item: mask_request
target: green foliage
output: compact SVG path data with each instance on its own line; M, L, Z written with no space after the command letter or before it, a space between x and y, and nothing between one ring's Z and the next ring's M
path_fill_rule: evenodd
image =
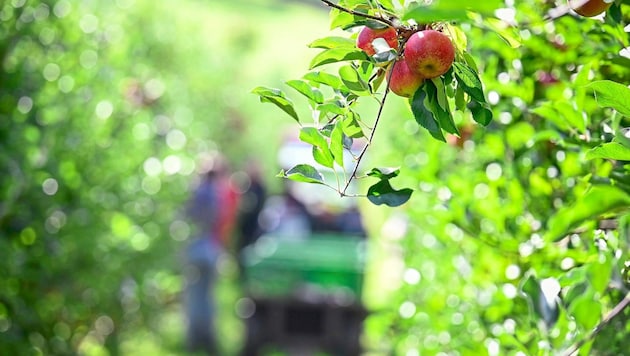
M399 48L391 48L382 40L373 42L376 53L371 57L357 47L353 35L347 37L331 36L318 39L310 43L309 47L324 49L312 58L308 69L334 65L339 75L325 73L326 81L310 73L303 78L312 80L311 86L303 80L290 80L285 83L308 98L312 112L314 130L326 131L330 125L342 128L342 136L330 136L324 133L327 138L316 142L302 139L305 143L313 145L313 158L323 167L335 171L337 180L345 179L345 187L358 177L356 173L362 157L356 156L354 168L346 167L336 170L328 147L343 147L343 140L350 137L364 142L366 150L376 130L389 90L389 83L381 91L383 81L389 82L389 70L396 60L402 60L402 50L411 33L421 30L434 28L442 30L450 37L457 54L452 67L442 76L425 81L409 101L409 108L419 125L425 129L437 140L445 141L445 133L459 135L454 118L453 109L469 114L477 122L483 125L491 124L493 114L486 100L482 83L478 75L474 60L467 52L467 38L463 31L446 23L429 23L438 20L446 21L468 19L469 15L491 13L497 6L497 2L488 2L475 6L458 2L437 1L430 5L420 5L408 10L388 2L376 5L369 1L342 1L331 9L331 29L356 30L360 25L375 28L395 27L399 37ZM393 189L388 182L381 181L371 186L366 195L373 203L397 206L408 200L411 189L405 188L400 192ZM271 102L299 122L292 103L281 90L258 87L252 91L264 102ZM357 115L354 108L371 98L381 105L372 122L367 122ZM399 193L406 198L402 200L383 198ZM322 98L322 92L333 94L329 99ZM347 195L345 188L339 190L341 196ZM346 176L346 169L351 171L350 177ZM338 162L343 161L337 153ZM282 171L280 176L286 176Z
M436 1L405 8L406 1L340 1L331 11L331 28L345 30L352 39L356 28L374 21L396 27L404 42L409 20L443 29L457 45L458 54L451 70L438 78L426 81L409 101L387 96L386 62L338 56L341 78L329 73L327 92L337 104L321 111L313 126L322 132L329 123L346 122L357 112L356 127L361 127L371 165L401 164L398 170L371 169L366 176L379 179L377 183L366 183L370 202L399 207L389 212L371 205L364 208L368 216L389 215L372 226L385 250L395 251L388 257L403 264L389 263L376 268L382 276L374 288L395 290L382 298L382 303L366 324L368 348L384 349L393 354L568 354L578 350L582 354L613 354L627 350L627 306L630 229L629 120L630 67L627 62L629 6L619 0L601 18L583 18L564 7L548 1L531 0L512 3ZM324 39L315 42L328 46L339 45L351 54L350 41ZM399 184L415 188L396 191L388 181L395 177ZM354 159L360 163L366 151ZM352 137L362 139L357 129Z
M234 170L251 155L268 165L269 174L276 171L273 137L282 126L282 121L258 109L259 104L246 89L251 81L277 77L277 70L288 71L301 55L290 54L259 72L257 63L277 54L263 32L276 30L277 24L306 26L319 17L302 18L306 9L292 6L272 7L266 1L207 5L194 1L24 1L0 1L0 226L0 355L52 354L56 355L183 354L184 323L180 302L183 284L180 251L196 233L182 214L182 206L204 160L219 149L235 162ZM219 331L227 353L235 353L243 337L231 308L222 308ZM222 304L238 298L236 287L223 282L218 289ZM255 15L274 14L258 22L255 30L243 21ZM224 267L233 274L235 267L227 260ZM274 38L298 38L298 33Z

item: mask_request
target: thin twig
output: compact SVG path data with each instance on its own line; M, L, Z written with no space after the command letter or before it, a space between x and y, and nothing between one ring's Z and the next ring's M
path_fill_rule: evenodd
M397 50L398 56L388 66L392 66L387 74L385 91L380 103L379 109L369 138L365 146L364 146L357 159L356 164L344 188L340 193L341 196L346 196L346 192L350 185L353 179L357 178L356 174L358 170L360 164L368 148L371 144L373 140L378 124L381 118L385 102L390 90L390 84L391 78L393 71L393 67L398 60L401 60L400 54L409 37L403 37L399 42Z
M375 20L381 22L390 26L391 27L395 27L394 23L388 19L381 17L359 12L349 9L345 8L334 3L328 0L320 0L324 3L330 7L334 8L347 13L357 16L359 16Z
M390 70L388 74L386 88L382 99L381 99L379 108L372 131L371 130L370 136L367 142L360 153L357 159L356 164L342 192L341 191L341 196L346 196L346 192L350 185L352 180L356 177L357 172L362 159L373 140L375 132L381 117L386 99L389 92L390 79L393 71ZM391 64L393 66L395 62Z
M570 356L578 352L581 347L587 342L593 339L610 321L624 310L630 303L630 293L627 293L624 298L620 301L586 337L575 344L566 351L563 355Z

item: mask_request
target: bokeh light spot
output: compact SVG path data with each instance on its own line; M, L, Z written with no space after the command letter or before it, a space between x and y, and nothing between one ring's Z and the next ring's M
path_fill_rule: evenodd
M42 189L45 194L51 196L56 194L58 190L59 186L57 180L52 178L47 178L42 184Z

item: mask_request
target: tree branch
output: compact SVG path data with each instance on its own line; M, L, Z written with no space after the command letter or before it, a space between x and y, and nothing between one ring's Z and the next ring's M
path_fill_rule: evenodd
M627 293L623 299L618 303L586 337L575 344L562 354L566 356L571 356L578 352L581 347L587 342L593 339L610 321L624 310L630 303L630 293Z
M328 6L339 10L353 15L371 19L377 21L381 22L391 27L395 27L394 23L388 19L378 16L371 15L364 13L359 12L349 9L343 7L336 4L331 1L327 0L320 0Z
M347 196L346 192L351 182L356 176L359 166L368 148L371 144L374 136L383 111L383 109L389 90L390 79L392 74L391 69L388 74L386 79L387 83L385 91L380 103L379 109L376 117L374 125L367 142L358 156L357 161L352 173L348 179L344 188L341 192L341 196ZM394 62L389 65L393 66Z

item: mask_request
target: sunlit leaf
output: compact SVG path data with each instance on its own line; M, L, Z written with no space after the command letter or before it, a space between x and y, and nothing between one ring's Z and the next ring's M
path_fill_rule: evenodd
M349 65L344 65L339 70L339 74L341 79L348 89L360 95L370 95L369 90L369 84L362 79L357 71L353 66Z
M485 18L484 21L488 28L492 30L496 34L500 37L512 48L519 48L522 44L522 40L519 33L519 28L512 26L506 25L504 21L494 18Z
M318 147L327 146L327 142L323 135L319 131L316 127L302 127L299 134L299 139L304 142Z
M602 254L598 259L589 263L587 268L589 280L593 289L597 293L604 293L610 282L613 269L613 258L608 257L606 254Z
M589 190L573 204L562 208L548 220L548 230L546 234L546 239L550 241L560 238L570 233L572 229L589 220L596 218L602 214L611 213L617 210L630 208L630 195L621 189L611 186L598 186L593 187Z
M306 164L299 164L286 171L282 170L278 175L280 177L289 179L294 181L310 183L324 184L323 176L321 174L316 168L310 165Z
M355 16L346 12L341 11L337 9L332 9L329 13L330 19L330 29L340 28L342 29L346 29L357 25Z
M412 19L420 23L440 21L455 21L468 19L468 11L476 12L487 15L491 15L495 10L503 6L503 2L498 0L493 0L473 2L462 0L435 0L429 5L419 5L411 8L404 14L403 19L408 20Z
M330 149L327 141L325 137L316 128L312 127L303 127L300 131L299 137L301 141L311 144L313 146L312 155L316 162L326 167L331 168L333 167L333 155Z
M385 168L374 168L369 172L366 174L371 177L375 177L381 179L390 179L395 177L399 175L400 171L400 169L398 168L394 168L389 167Z
M260 102L268 102L273 104L277 106L292 117L298 122L300 121L297 113L294 108L293 103L289 99L285 97L284 93L278 89L269 88L265 87L258 87L254 89L253 88L252 93L260 96Z
M340 106L342 105L336 101L331 101L333 102L328 102L317 106L316 110L320 111L320 116L324 116L329 113L337 115L344 115L346 111L345 107Z
M569 307L568 312L575 320L579 326L583 328L583 330L589 330L597 324L601 318L602 309L601 302L595 299L592 290L591 292L583 294L577 297Z
M354 40L350 38L346 37L334 36L331 36L319 39L318 39L310 43L308 47L312 48L316 48L329 49L343 47L355 48L356 44Z
M619 112L622 116L630 117L630 88L622 84L607 80L603 80L599 81L596 81L586 86L594 90L596 99L599 106L612 108Z
M471 96L473 100L477 101L482 103L486 101L483 91L483 87L478 75L476 71L472 68L466 64L459 62L454 62L453 65L454 73L457 80L467 94Z
M609 142L593 148L587 152L586 157L588 159L600 158L607 159L617 160L630 161L630 148L627 147L617 142Z
M359 115L353 112L351 110L342 121L342 128L345 135L352 138L360 138L365 136L361 127L359 123Z
M304 79L310 81L326 85L334 89L340 89L343 84L340 78L332 74L324 72L319 72L310 72L303 76Z
M325 167L329 168L333 168L334 164L334 158L332 153L327 144L323 146L313 146L312 150L312 154L315 161Z
M537 107L531 110L531 112L551 122L559 129L565 131L571 130L571 126L569 124L559 112L554 108L554 104L550 102L543 102Z
M311 87L309 84L304 81L300 80L290 80L285 83L293 88L306 97L310 100L321 105L324 101L324 97L322 93L316 88Z
M323 65L327 64L340 62L344 61L359 60L369 60L366 54L361 50L357 48L334 48L325 50L316 55L311 61L309 68L310 69Z
M331 134L330 139L330 150L334 158L334 160L340 167L344 168L344 137L342 125L339 121L334 127Z

